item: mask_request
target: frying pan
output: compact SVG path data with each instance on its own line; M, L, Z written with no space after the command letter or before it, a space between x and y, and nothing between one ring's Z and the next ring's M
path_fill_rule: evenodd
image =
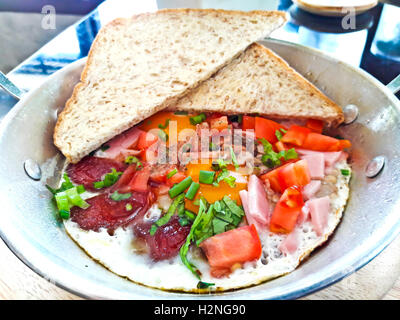
M276 40L268 40L261 43L276 52L341 106L352 104L359 108L359 116L355 122L340 127L337 133L352 140L351 160L353 171L351 182L351 195L341 223L328 242L292 273L257 286L220 294L202 295L168 292L144 287L120 277L107 270L87 256L65 233L62 222L58 219L55 208L45 184L55 185L60 177L60 171L65 160L52 143L52 135L57 116L79 79L85 60L83 59L69 65L51 76L38 88L26 94L1 122L0 129L0 201L1 206L0 235L7 245L22 261L39 274L59 286L83 297L95 299L187 299L200 297L206 299L291 299L305 295L325 287L352 273L375 257L393 240L400 230L400 103L393 93L399 85L394 82L388 88L367 73L335 59L319 51L295 44ZM374 178L366 177L365 170L369 162L376 156L383 156L386 161L380 173ZM35 162L41 167L40 181L31 180L24 169L33 170Z

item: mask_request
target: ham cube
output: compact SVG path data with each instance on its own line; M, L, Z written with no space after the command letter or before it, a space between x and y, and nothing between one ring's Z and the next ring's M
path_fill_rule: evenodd
M322 179L324 178L324 174L325 164L324 155L321 153L315 153L317 154L305 155L300 157L308 162L307 163L309 169L310 175L312 179Z
M270 213L270 207L264 187L262 181L255 175L251 175L249 179L248 186L248 190L247 197L249 216L250 216L262 225L266 225L269 223Z
M296 228L289 234L288 235L284 241L280 244L279 249L282 253L291 254L292 254L296 251L298 247L300 242L300 238L298 229Z
M338 161L342 159L343 151L333 152L323 152L308 150L306 149L296 148L296 152L301 156L299 157L306 156L320 154L324 155L324 161L326 166L329 167L333 165Z
M246 190L242 190L238 192L241 199L242 204L246 217L246 219L249 225L255 225L255 226L258 232L262 226L259 225L259 224L250 213L249 211L248 202L248 191Z
M311 182L304 187L302 193L304 200L310 200L319 190L322 184L320 180L311 180Z
M306 202L307 207L310 209L311 220L313 227L319 237L322 235L328 223L328 218L330 210L330 199L327 195L326 197L312 199Z

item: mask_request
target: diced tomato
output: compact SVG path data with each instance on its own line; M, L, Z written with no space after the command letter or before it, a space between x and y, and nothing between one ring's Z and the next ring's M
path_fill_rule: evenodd
M227 116L222 116L222 117L210 119L209 121L211 129L216 129L220 131L224 129L228 128L228 120Z
M285 129L283 126L278 123L274 121L259 117L255 117L255 134L257 139L265 138L268 142L272 143L276 143L278 140L276 136L276 131L281 129Z
M323 121L319 120L312 119L308 119L306 125L306 127L310 129L314 132L319 133L321 134L323 130L324 125Z
M231 268L236 264L241 264L248 261L252 261L260 258L262 251L262 246L258 234L254 225L245 226L222 233L211 237L202 242L200 245L206 255L211 268L211 274L214 276L223 276L231 272Z
M140 170L136 172L132 179L129 183L129 186L131 191L144 192L148 190L148 182L150 175L150 167L145 167Z
M293 144L297 146L302 146L306 138L312 131L308 128L303 127L295 125L292 125L289 129L283 136L280 142Z
M273 232L286 233L290 233L294 229L299 215L304 204L302 195L299 187L295 186L291 186L285 190L277 204L273 212L270 223L270 230Z
M351 146L350 141L346 140L341 140L328 136L316 133L310 133L306 138L302 146L303 148L316 151L340 151L344 148L347 148Z
M142 132L139 137L139 139L137 143L137 148L140 150L145 150L156 142L157 142L158 138L154 135L150 133L146 132Z
M247 130L249 129L254 130L255 128L255 117L243 115L242 124L242 130Z
M183 180L187 177L183 172L178 171L177 173L176 173L172 176L171 177L166 179L167 185L172 186L177 183L181 182ZM173 170L172 168L168 173Z
M136 172L136 165L132 164L125 170L118 180L112 187L113 191L117 190L122 193L128 192L130 191L129 184Z
M294 185L302 187L308 184L311 180L310 174L306 160L301 160L294 163L291 163L286 166L282 167L278 172L278 178L281 190L285 190L285 189Z

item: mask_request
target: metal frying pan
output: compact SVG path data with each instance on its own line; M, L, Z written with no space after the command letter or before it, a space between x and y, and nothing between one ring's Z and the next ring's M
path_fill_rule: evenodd
M316 50L287 42L268 40L261 43L275 51L340 105L352 104L359 107L359 115L356 121L339 129L341 135L350 138L353 144L352 157L354 175L351 181L351 196L343 219L335 233L324 247L316 252L296 270L290 274L254 287L216 295L200 295L204 299L228 299L243 298L248 299L297 298L327 286L353 272L371 260L393 240L400 230L400 101L392 94L400 85L393 82L389 89L363 71L336 60ZM79 77L85 61L79 60L54 74L37 89L25 95L0 124L0 235L13 252L32 269L59 286L83 297L110 299L164 299L195 298L199 295L165 292L141 286L113 274L89 258L65 233L62 223L56 216L49 192L45 187L45 183L56 184L64 159L52 143L52 136L57 114L63 107ZM375 178L366 178L365 171L368 164L375 156L383 156L386 164ZM40 182L29 178L24 169L24 164L27 171L35 176L35 163L40 164L41 174Z

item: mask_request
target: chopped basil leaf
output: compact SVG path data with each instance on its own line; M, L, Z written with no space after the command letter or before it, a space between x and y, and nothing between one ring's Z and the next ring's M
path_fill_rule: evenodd
M119 201L125 200L131 197L132 195L132 193L120 193L117 191L116 191L109 197L113 200L118 202Z
M127 203L125 207L127 211L131 211L133 208L132 204L128 203L128 205Z
M174 199L167 212L152 225L152 229L156 229L168 223L171 218L175 213L178 209L178 213L180 211L184 211L184 200L185 194L182 193Z

